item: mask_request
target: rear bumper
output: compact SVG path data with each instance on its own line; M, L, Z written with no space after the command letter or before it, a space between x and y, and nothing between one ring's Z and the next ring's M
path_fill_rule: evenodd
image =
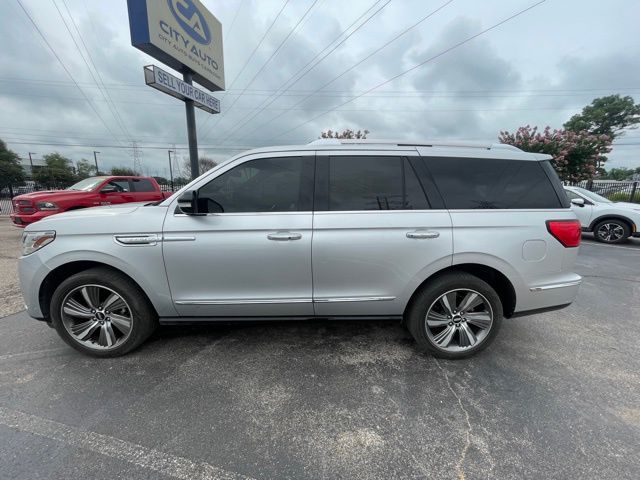
M563 308L572 303L577 295L580 286L582 282L582 277L574 273L563 274L562 278L556 278L551 281L539 284L530 285L525 292L519 292L516 310L512 316L529 315L525 312L541 311Z

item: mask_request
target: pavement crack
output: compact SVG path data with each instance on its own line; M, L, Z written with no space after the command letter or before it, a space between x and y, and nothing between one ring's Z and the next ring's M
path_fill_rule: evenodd
M457 400L458 403L465 417L467 426L465 433L465 443L458 459L456 466L456 471L458 476L458 480L465 480L464 464L468 450L471 444L471 436L473 429L468 411L467 411L462 402L461 398L453 388L448 375L445 369L443 369L438 360L434 359L437 366L443 374L448 388Z

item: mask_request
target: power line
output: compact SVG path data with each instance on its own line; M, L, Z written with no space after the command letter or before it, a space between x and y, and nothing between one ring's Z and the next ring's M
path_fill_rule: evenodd
M313 2L294 26L274 50L269 57L246 85L242 92L236 97L230 106L226 108L226 114L229 114L233 107L244 94L246 90L258 77L264 69L279 52L281 49L318 2L320 0L314 0ZM205 138L211 130L215 127L216 123L202 136Z
M555 88L537 89L506 89L484 90L458 90L454 91L440 90L426 90L422 89L410 90L382 90L378 92L373 92L369 95L378 94L405 94L410 95L424 93L470 94L499 93L513 93L546 92L556 93L569 92L633 91L640 90L640 87L610 87L588 88L559 89ZM74 82L55 80L34 79L15 77L0 77L0 82L12 82L44 84L54 86L64 86L75 87ZM112 89L141 89L150 94L155 95L154 91L148 89L146 85L122 83L103 83ZM276 89L247 89L245 95L270 96L274 93L281 92L282 88ZM281 96L302 96L308 94L314 90L289 90ZM334 96L353 94L355 92L348 90L325 90L321 93L334 94ZM85 88L100 88L93 83L85 82L76 82ZM239 95L241 90L233 90L229 89L223 93L228 96ZM302 70L301 68L294 76ZM137 96L141 92L136 92Z
M364 17L379 4L383 0L377 0L368 8L353 22L334 39L332 40L308 62L285 81L282 87L276 91L276 96L269 101L269 98L265 99L258 107L258 111L245 121L244 118L232 126L231 131L225 140L234 132L248 123L262 111L274 103L277 99L286 94L289 89L303 78L309 73L319 64L336 50L343 44L353 35L372 19L389 4L391 0L388 0L364 21L328 51L327 50ZM313 63L308 69L306 68ZM298 77L301 72L303 74Z
M227 38L231 33L234 27L240 11L246 0L242 0L239 4L233 17L232 21L228 30L227 30L223 36L223 43L225 42Z
M75 147L98 148L130 149L132 147L128 145L106 145L84 144L62 143L31 142L7 140L7 143L13 144L28 145L60 146ZM206 145L199 145L198 148L205 150L217 150L234 151L251 149L257 147L249 146L228 146ZM138 145L137 149L151 149L166 150L168 144L164 144L163 146L158 146ZM177 146L176 149L181 150L189 150L188 146L181 147Z
M47 39L34 20L22 3L22 0L16 0L19 5L34 27L46 45L53 54L66 73L76 86L86 100L89 105L101 122L113 137L116 138L115 135L103 118L92 103L89 98L80 87L71 73Z
M126 137L126 132L119 120L119 118L114 111L114 107L109 102L104 90L100 87L99 83L81 49L55 0L52 0L52 2L62 20L65 27L83 61L101 94L105 100L110 111L122 131ZM91 59L92 64L95 70L95 66ZM79 32L77 26L75 30ZM71 15L67 8L67 12Z
M387 98L400 99L412 99L416 98L427 99L469 99L508 98L556 97L560 98L565 97L581 97L590 98L594 95L590 93L544 94L545 93L518 94L511 94L507 95L497 94L485 95L463 94L455 92L438 94L423 93L417 92L406 92L406 94L396 94L380 95L362 94L361 97L372 99L383 99ZM40 94L9 92L0 92L0 96L15 97L23 97L46 98L61 100L75 100L84 101L83 97L64 96ZM173 102L161 102L122 100L113 100L113 103L126 104L160 106L181 107L181 104ZM319 94L315 96L318 98L344 98L348 96L359 95L358 92L351 92L339 95L329 94ZM308 109L291 106L287 107L275 108L270 110L306 110ZM255 107L237 107L237 109L254 111L262 109L259 105ZM105 102L108 100L94 99L94 102Z
M111 96L109 91L106 87L104 81L100 72L92 58L90 50L87 47L83 37L68 7L66 0L62 0L63 5L86 52L89 60L97 75L103 90L103 97L106 93L107 105L111 102L112 107L109 107L125 137L130 137L125 124ZM55 1L56 0L52 0L61 17L62 15ZM78 49L82 56L81 51L72 35L71 36ZM63 21L66 24L63 17Z
M306 96L294 104L291 108L296 107L312 97L329 85L333 83L387 47L423 23L453 2L453 0L447 0L437 8L397 34L392 38L357 62L315 90L310 94ZM279 114L260 125L255 128L252 132L266 124L272 122L287 113L286 111ZM234 132L230 132L225 138L223 142L228 140Z
M348 104L372 91L397 79L406 74L411 72L424 65L450 52L483 35L493 30L532 9L546 2L546 0L541 0L527 7L491 26L469 37L434 55L388 79L372 87L364 92L345 101L304 122L277 135L275 138L278 138L303 126L315 120L336 109Z
M244 71L260 47L282 13L286 7L290 0L285 0L282 6L273 20L251 53L238 73L234 78L229 85L229 88L232 88L235 83ZM216 116L218 117L215 122L209 130L215 127L219 122L222 117L225 116L225 110ZM211 117L207 117L201 128L204 129ZM226 97L226 94L222 99L223 101Z

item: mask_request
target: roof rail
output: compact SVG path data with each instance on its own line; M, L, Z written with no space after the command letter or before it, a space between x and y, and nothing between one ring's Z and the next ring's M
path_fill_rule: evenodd
M329 138L327 139L318 139L308 143L310 145L360 145L392 145L402 147L436 147L459 148L498 149L504 149L518 151L522 151L513 145L486 142L460 141L427 141L396 140L374 139L343 139Z

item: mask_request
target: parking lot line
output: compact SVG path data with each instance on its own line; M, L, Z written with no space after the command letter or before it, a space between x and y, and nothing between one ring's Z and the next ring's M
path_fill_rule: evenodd
M129 442L110 436L84 430L40 417L9 409L0 407L0 424L25 432L41 436L75 447L80 448L125 461L140 467L158 472L165 475L184 480L196 479L225 480L252 480L247 477L227 471L203 462L195 462L186 458L170 454Z

